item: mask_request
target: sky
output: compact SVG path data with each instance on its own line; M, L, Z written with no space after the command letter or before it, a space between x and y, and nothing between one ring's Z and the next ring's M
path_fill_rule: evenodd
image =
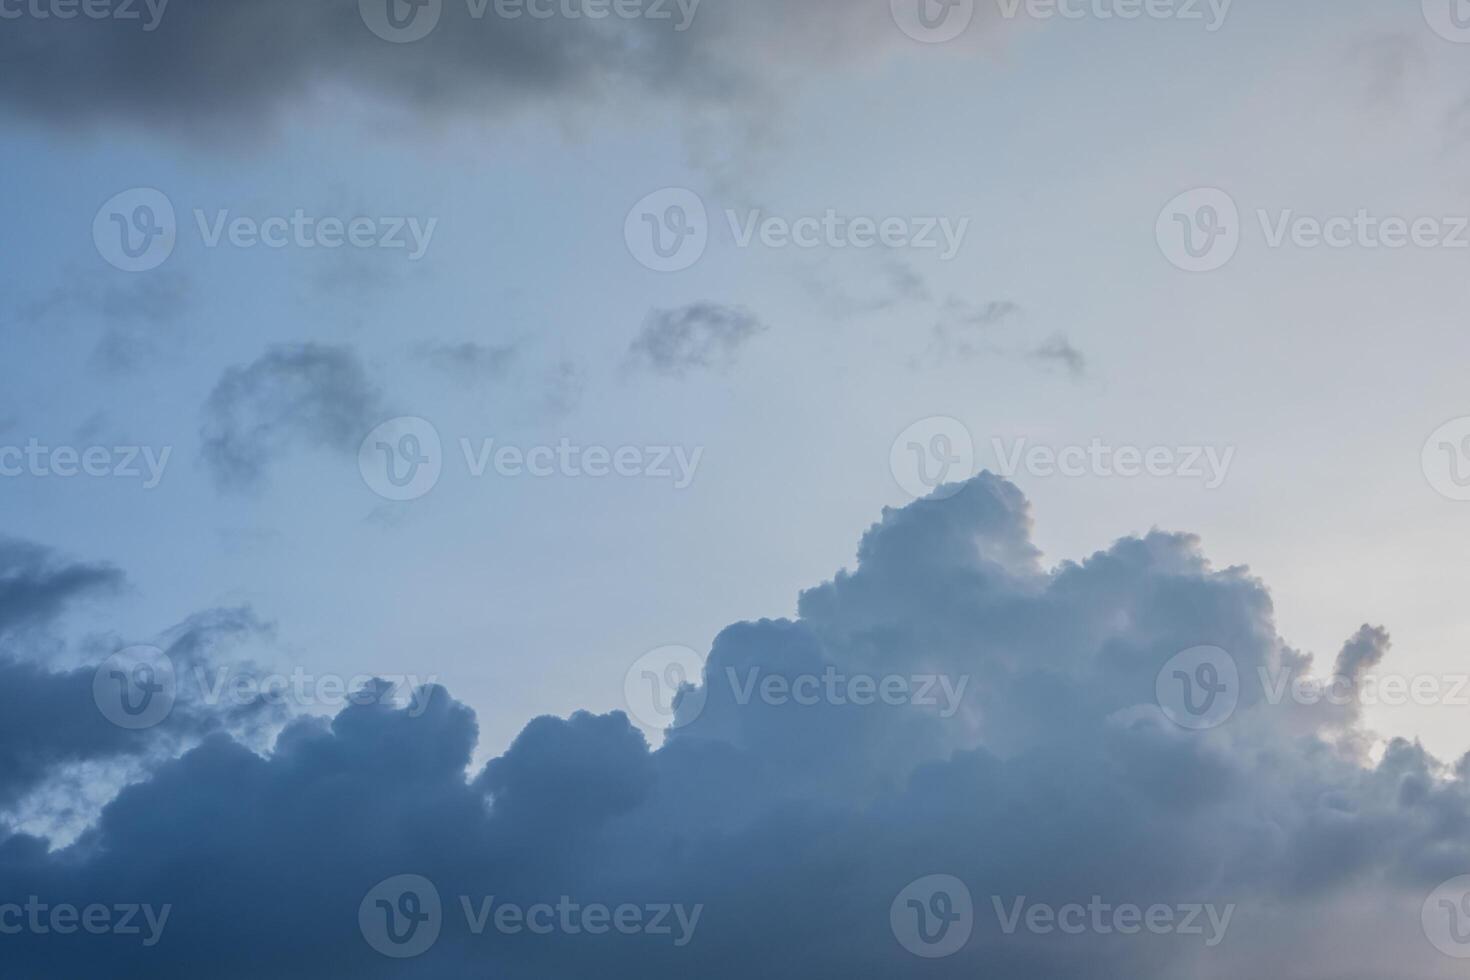
M1470 891L1466 847L1470 628L1456 574L1470 524L1470 409L1463 384L1470 25L1462 0L1269 4L1254 0L683 0L426 0L90 2L0 0L0 225L8 230L0 290L0 698L0 946L22 978L104 957L125 975L456 976L478 965L517 975L830 972L1209 977L1263 969L1286 978L1449 977L1470 947L1437 918ZM1092 900L1236 909L1218 938L1003 928L1002 906ZM673 937L475 930L459 899L672 904ZM157 944L6 928L6 897L174 906ZM798 703L728 671L822 678L923 679L901 704ZM443 901L428 949L379 938L375 890L407 922L426 880ZM253 946L223 965L205 938L243 922L314 950L295 959ZM1226 719L1173 703L1176 677L1226 696ZM130 712L162 676L169 713L145 726ZM966 943L910 936L912 908ZM301 886L314 912L261 897ZM232 838L271 856L258 867L229 852ZM178 875L220 861L216 885ZM974 932L943 925L968 901Z

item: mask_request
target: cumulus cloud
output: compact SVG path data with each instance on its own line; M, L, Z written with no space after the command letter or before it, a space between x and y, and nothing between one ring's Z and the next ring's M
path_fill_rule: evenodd
M290 449L301 445L343 453L355 451L362 436L378 420L380 396L356 353L351 348L308 344L273 347L251 364L226 370L213 390L204 409L205 420L201 431L203 457L221 489L249 489L259 484L271 463Z
M216 734L121 793L75 845L49 853L44 839L17 834L0 843L0 878L11 895L84 905L94 901L171 904L167 930L153 947L126 936L6 936L8 974L239 977L676 976L804 978L818 976L1229 978L1255 973L1304 980L1454 977L1459 966L1427 942L1419 920L1425 897L1442 881L1470 869L1470 762L1453 769L1399 740L1373 761L1352 707L1274 699L1264 677L1312 667L1277 635L1270 593L1245 568L1213 568L1193 536L1154 531L1079 561L1046 568L1032 540L1029 504L1014 486L986 474L951 492L886 513L861 539L856 566L801 594L795 619L732 624L713 644L699 686L682 689L673 727L656 751L622 713L537 719L494 761L472 774L475 715L436 687L421 714L372 703L289 724L265 755ZM994 905L1017 902L1235 906L1228 928L1213 947L1194 934L1006 931ZM489 896L495 903L700 908L686 944L651 931L570 932L556 913L550 934L471 928ZM974 899L973 935L946 959L918 959L900 942L889 913L908 884L934 874L952 875ZM1183 728L1160 707L1157 683L1180 653L1204 646L1224 652L1237 673L1230 714L1208 729ZM428 905L364 902L379 882L404 874L423 876L441 900L437 940L413 959L387 959L369 945L358 917L427 914ZM957 698L857 704L827 696L807 703L755 695L768 677L797 692L804 677L949 678ZM1387 634L1370 626L1347 641L1335 665L1359 678L1387 654Z
M682 377L695 370L707 369L722 370L732 366L741 349L753 338L767 329L748 309L704 302L675 309L653 311L630 346L629 354L633 363L663 375Z

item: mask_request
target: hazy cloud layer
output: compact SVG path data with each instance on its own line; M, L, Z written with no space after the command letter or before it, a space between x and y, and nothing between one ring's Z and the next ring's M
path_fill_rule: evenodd
M628 351L633 362L665 376L682 377L693 371L703 369L724 370L732 366L742 348L753 338L767 329L748 309L711 303L696 303L678 309L653 311Z

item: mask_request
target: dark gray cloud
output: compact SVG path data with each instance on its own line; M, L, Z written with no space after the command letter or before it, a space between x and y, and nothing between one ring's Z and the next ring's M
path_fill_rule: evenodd
M73 603L114 593L122 587L125 580L122 571L108 564L67 561L41 545L0 535L0 642L14 630L48 625Z
M162 941L147 948L135 936L5 936L6 973L21 980L62 975L350 978L401 977L737 977L890 976L1221 980L1254 973L1303 980L1442 979L1459 969L1425 940L1420 910L1435 885L1470 868L1470 759L1451 769L1402 740L1370 758L1354 707L1273 701L1265 676L1312 665L1277 635L1267 588L1242 568L1214 569L1192 536L1159 532L1123 540L1081 562L1045 568L1031 539L1029 505L1015 487L986 474L949 494L888 512L862 539L855 567L800 595L796 619L733 624L716 639L697 689L684 689L679 726L655 752L621 713L538 719L480 773L468 772L478 733L474 715L437 687L421 715L381 704L352 705L333 718L293 721L264 755L217 734L122 792L75 845L49 853L46 840L18 834L0 842L0 877L8 894L56 903L143 902L173 907ZM1190 935L1004 932L992 904L1030 902L1236 905L1229 928L1216 947ZM679 947L666 935L472 932L459 898L479 902L703 905L691 942ZM921 704L782 703L741 697L729 673L796 680L830 670L845 675L929 675L970 679L952 714ZM902 948L890 926L890 906L910 881L936 873L957 877L975 898L974 936L952 957L923 961ZM442 933L421 957L391 961L372 950L359 930L358 907L378 882L403 873L427 877L443 899ZM1210 731L1189 731L1169 721L1156 703L1156 682L1178 653L1205 643L1229 652L1239 673L1235 713ZM1351 638L1336 663L1358 674L1387 650L1387 636L1369 627Z
M682 377L695 370L724 370L733 365L741 349L753 338L767 329L748 309L704 302L675 309L657 310L650 314L641 331L630 346L629 355L633 363L667 376Z
M204 409L205 420L201 432L203 456L217 484L224 489L248 489L257 485L272 462L290 449L301 446L345 453L355 452L364 433L379 421L380 396L356 353L351 348L308 344L273 347L250 365L227 369L213 390Z
M244 5L223 0L173 0L152 29L149 3L139 0L137 21L21 17L6 21L0 36L0 98L23 113L52 124L131 123L213 136L237 136L340 90L420 113L485 112L541 101L641 107L649 100L689 100L713 106L779 92L781 79L818 63L865 60L879 53L915 46L895 25L885 4L819 0L793 5L780 0L702 0L687 19L678 0L646 0L638 7L668 11L669 18L502 18L495 5L445 0L436 29L414 43L391 43L370 32L355 0L256 0ZM970 34L978 42L985 33L978 24Z

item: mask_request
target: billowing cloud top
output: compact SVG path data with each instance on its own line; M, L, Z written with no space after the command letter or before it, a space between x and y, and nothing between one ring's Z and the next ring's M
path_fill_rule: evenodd
M1305 675L1312 663L1277 637L1267 589L1242 569L1213 570L1192 537L1157 532L1048 570L1031 542L1028 505L1016 487L988 475L884 516L863 538L856 567L803 594L796 620L734 624L713 645L699 686L683 688L666 742L655 751L623 713L537 719L483 771L468 772L478 733L474 714L435 687L412 709L362 702L326 719L293 720L265 755L196 726L191 750L156 764L107 806L94 826L65 849L17 832L0 843L0 902L144 907L138 935L0 935L7 976L222 977L751 977L873 976L1162 978L1454 976L1455 963L1428 940L1420 916L1434 887L1470 869L1466 767L1448 769L1414 745L1394 741L1376 762L1352 704L1281 696L1277 678ZM46 703L56 725L91 707L90 693L34 665L4 672L8 704ZM1385 657L1388 635L1366 627L1347 642L1334 669L1356 684ZM1116 908L1167 909L1177 929L1127 928ZM1085 929L1044 928L1037 906L1083 908ZM24 769L29 751L85 756L88 748L22 743L0 755ZM56 568L30 562L38 582L56 580ZM923 946L951 929L953 949Z

